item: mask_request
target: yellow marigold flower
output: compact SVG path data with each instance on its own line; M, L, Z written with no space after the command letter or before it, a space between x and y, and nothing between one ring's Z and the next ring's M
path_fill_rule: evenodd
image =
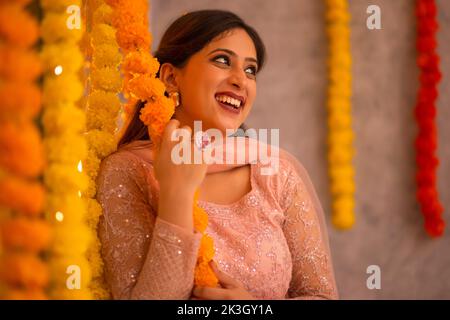
M86 257L91 267L92 276L93 278L101 276L103 273L103 262L99 253L101 248L101 244L97 236L91 243L86 253ZM97 225L93 226L92 230L96 230Z
M94 279L93 280L90 285L90 290L95 300L107 300L111 299L111 296L109 292L106 288L107 286L103 279L102 278L96 279L98 278Z
M44 181L46 186L52 191L56 193L65 193L72 192L76 194L79 191L83 192L87 189L88 185L88 179L86 175L78 171L76 166L71 165L59 164L53 163L55 164L50 164L44 174Z
M59 42L61 43L50 44L44 45L40 54L44 69L45 72L54 73L57 66L62 66L62 73L67 73L65 72L73 73L77 72L82 66L84 61L84 57L80 51L76 43L66 42Z
M116 150L116 144L115 137L109 133L98 130L91 130L86 133L86 138L88 142L90 148L94 150L98 157L102 159Z
M112 18L113 10L110 6L105 3L96 8L93 14L92 23L95 24L102 23L110 25L112 24Z
M66 10L69 6L74 5L75 5L81 8L82 7L81 0L41 0L40 3L41 7L46 10L60 12L66 12Z
M120 74L116 68L110 67L107 67L99 69L93 69L91 72L91 78L92 86L96 89L100 89L108 91L119 91L122 85L122 80Z
M354 199L350 196L345 197L341 197L335 200L332 205L333 209L332 221L333 225L340 229L344 229L343 230L351 228L355 222L355 217L353 213L354 207Z
M101 206L96 199L86 199L87 201L88 210L87 212L86 221L87 225L91 227L92 228L96 228L99 218L102 214L102 208Z
M66 14L47 12L44 17L41 24L41 31L42 37L45 43L53 43L61 41L74 42L74 43L80 41L82 34L82 30L76 28L70 29L67 25L67 20L68 16Z
M92 27L91 38L91 45L95 48L101 45L113 45L111 46L117 45L115 35L116 31L112 26L105 24L101 23L103 24L97 24Z
M75 193L49 193L47 196L47 200L45 210L46 219L52 223L69 227L72 225L77 225L83 223L85 219L84 214L87 210L87 205L84 199L80 197Z
M51 106L57 104L70 102L74 102L78 101L81 97L83 93L83 86L80 81L76 74L63 73L59 76L46 77L44 81L43 92L43 102L45 106Z
M336 195L344 195L353 194L355 191L355 185L353 181L353 179L338 179L340 180L336 180L331 183L331 194Z
M73 133L66 133L66 134L55 136L45 138L44 143L46 151L47 159L51 162L56 162L62 164L71 165L75 168L81 159L86 159L88 152L88 147L85 139L81 134Z
M90 92L88 99L88 108L91 108L93 113L96 109L97 110L110 113L111 115L115 115L119 112L120 108L120 101L117 93L100 90L94 90Z
M83 224L77 225L73 224L70 226L66 226L56 225L53 227L54 239L52 246L52 252L56 255L67 256L71 256L76 257L84 254L92 240L92 235L89 228L88 228Z
M65 285L64 287L52 288L50 290L50 296L53 297L58 300L92 300L93 297L89 287L85 287L80 289L73 290L75 289L68 289Z
M88 186L86 191L85 192L85 196L88 198L93 198L96 196L97 188L96 181L90 178L88 178Z
M45 108L43 115L42 120L46 134L51 135L61 135L67 132L74 133L83 131L85 127L86 123L86 115L82 110L71 103L63 103L65 104L56 105L49 107Z
M95 47L95 51L93 55L93 64L94 68L99 69L107 67L111 67L115 68L121 63L122 56L117 45L104 44L99 46Z
M94 150L91 148L88 152L88 155L84 163L83 167L85 172L91 179L95 180L98 174L98 173L100 166L101 161Z
M339 180L352 179L354 175L354 169L350 162L347 164L342 164L334 166L330 166L330 177L333 179Z

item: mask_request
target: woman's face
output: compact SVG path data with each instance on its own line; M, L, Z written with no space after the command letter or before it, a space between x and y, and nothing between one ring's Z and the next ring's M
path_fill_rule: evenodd
M181 98L181 105L176 110L175 117L184 125L192 126L195 120L201 120L203 131L213 127L225 133L226 129L237 130L247 117L253 105L256 95L256 73L258 66L256 59L256 50L252 40L244 29L232 29L221 36L217 37L200 51L193 55L182 69L178 70L177 83ZM240 106L236 108L224 105L217 100L224 99L232 94L241 97Z

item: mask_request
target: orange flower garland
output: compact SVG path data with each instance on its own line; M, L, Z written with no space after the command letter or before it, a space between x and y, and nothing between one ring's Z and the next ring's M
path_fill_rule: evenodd
M148 20L146 14L148 10L148 5L146 0L127 1L123 0L106 0L114 9L113 24L117 29L117 42L126 55L122 67L124 75L124 83L123 88L124 94L128 101L125 111L130 115L134 110L132 109L138 100L146 101L146 105L141 111L140 119L148 126L149 135L157 150L164 129L174 113L175 109L174 101L164 96L165 86L156 76L160 63L149 53L152 38L148 29ZM195 229L203 234L196 266L194 278L195 285L217 287L218 280L209 264L214 254L213 239L205 233L209 215L197 205L198 190L194 198L193 216Z
M48 249L51 238L51 230L49 225L43 218L45 195L44 188L38 179L41 175L45 166L43 147L39 132L35 125L34 120L41 108L41 93L35 82L41 73L41 65L38 57L32 48L37 40L39 32L37 22L25 9L29 1L0 2L0 85L0 246L1 250L0 263L0 299L46 299L45 290L49 283L49 272L47 264L40 258L40 253Z

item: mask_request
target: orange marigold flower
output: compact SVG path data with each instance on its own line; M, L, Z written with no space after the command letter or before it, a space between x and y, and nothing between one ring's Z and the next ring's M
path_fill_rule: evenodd
M200 244L199 253L198 251L199 262L207 262L211 261L214 255L214 249L213 240L209 235L205 234L204 233Z
M201 262L196 265L196 266L194 274L194 282L196 286L213 287L217 287L218 285L218 281L217 277L214 272L210 266L208 262Z
M165 89L164 84L160 80L155 78L150 75L146 74L142 74L132 79L127 83L127 87L126 89L130 92L131 96L141 100L148 100L152 97L159 97L164 95ZM163 108L159 108L162 112L164 108Z
M48 267L35 255L31 253L14 253L3 256L3 262L0 266L0 277L6 284L13 285L23 286L27 288L43 288L48 284L49 276Z
M44 207L45 199L45 191L42 185L36 182L29 182L25 180L14 177L5 177L0 179L0 205L7 207L26 215L36 217L41 213Z
M48 223L44 221L35 219L27 219L23 217L21 217L4 222L1 226L1 232L3 243L6 248L17 249L23 249L34 252L38 252L48 247L51 236L51 229Z
M28 119L35 118L41 109L41 104L42 96L38 87L34 83L16 82L5 82L0 84L0 118L13 114L19 118Z
M10 122L0 124L0 164L16 174L28 177L36 177L41 173L45 165L44 156L44 150L41 141L39 132L35 126L31 123L26 122L21 124Z
M157 59L149 55L145 52L139 51L135 51L128 53L121 68L125 71L133 74L138 73L143 74L147 74L154 77L159 69L159 63Z
M0 65L0 75L7 79L25 82L29 81L33 81L41 74L42 70L42 66L39 58L37 54L30 50L25 50L4 45L0 45L0 61L3 61Z
M8 291L5 296L6 301L7 300L47 300L48 298L42 289L19 290L13 289L12 290L8 290Z
M27 48L33 45L37 41L39 34L38 24L34 18L18 4L14 3L11 3L0 6L0 36L4 38L5 40L22 48Z
M127 52L139 49L150 50L152 38L146 26L142 24L136 23L132 23L117 30L116 36L117 42L121 48Z

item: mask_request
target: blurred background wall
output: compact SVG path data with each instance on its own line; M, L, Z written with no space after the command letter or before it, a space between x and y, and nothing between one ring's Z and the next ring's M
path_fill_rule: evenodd
M308 170L328 218L328 228L337 282L341 299L450 299L450 228L441 239L432 240L425 234L422 217L415 199L415 175L414 140L417 130L413 114L418 83L418 70L416 65L414 0L350 0L351 22L351 40L353 59L353 128L355 133L356 205L356 224L351 231L337 231L329 222L330 207L326 155L326 101L327 73L326 65L327 45L324 16L325 8L324 1L310 0L194 0L190 1L172 0L152 0L151 26L154 37L153 48L156 49L162 34L172 21L185 12L202 9L223 9L235 12L258 31L265 42L268 53L268 62L258 78L258 96L247 124L256 128L279 128L281 146L295 155ZM438 103L439 156L441 162L438 173L438 186L446 220L450 225L450 143L450 107L450 0L437 0L440 29L438 36L443 76ZM367 7L373 3L381 7L382 30L368 30L366 26ZM369 290L365 284L369 275L365 272L369 265L378 265L381 269L381 290Z

